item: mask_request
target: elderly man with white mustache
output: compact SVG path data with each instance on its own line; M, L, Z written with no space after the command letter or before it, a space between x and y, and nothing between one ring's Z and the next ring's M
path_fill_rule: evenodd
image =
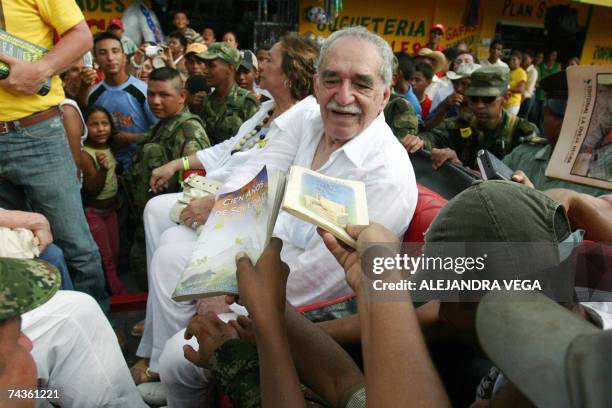
M363 181L366 187L369 218L391 229L400 239L411 221L417 202L418 194L414 172L407 153L385 122L383 108L389 99L393 53L385 40L361 27L351 27L333 33L322 46L315 79L315 93L321 112L305 109L301 112L302 101L285 114L292 115L281 137L274 138L262 152L238 168L222 188L221 193L237 189L251 180L265 164L270 174L278 169L286 173L291 165L303 166L333 177ZM291 269L287 286L287 300L295 307L344 296L351 293L342 268L326 248L314 225L302 221L284 212L280 212L273 234L284 242L281 256ZM187 343L198 349L196 337L186 341L183 329L167 341L159 362L160 376L166 389L168 406L200 407L209 399L207 372L184 358L182 346ZM170 253L175 259L163 273L170 278L149 283L161 294L168 294L168 299L161 297L162 309L173 315L173 321L185 328L189 320L196 312L196 305L172 301L169 297L190 255L195 243L180 242ZM348 306L344 315L354 313ZM149 388L151 383L139 386ZM175 262L181 256L183 261Z

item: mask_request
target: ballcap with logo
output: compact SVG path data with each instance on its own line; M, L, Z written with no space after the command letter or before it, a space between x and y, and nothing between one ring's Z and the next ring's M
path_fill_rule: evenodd
M466 96L497 97L506 93L508 89L509 75L509 70L507 67L497 66L486 66L475 70L471 75L471 83L465 93Z
M0 258L0 321L15 318L41 305L47 301L56 293L60 286L61 278L57 269L45 261L30 259Z
M473 72L482 67L478 64L465 63L460 65L457 71L448 71L446 75L451 81L457 80L466 77L470 77Z
M244 68L248 70L257 70L258 68L258 63L257 59L255 55L252 51L248 50L242 50L240 51L242 58L242 59L239 65L239 68Z
M220 59L228 63L233 65L237 68L241 62L241 58L240 51L235 48L224 42L217 42L209 45L207 51L197 54L197 57L201 59L208 60Z
M601 330L540 293L536 292L498 292L492 291L484 297L477 310L476 327L479 341L484 351L503 372L508 379L532 402L538 407L612 407L612 394L610 387L612 380L612 330Z

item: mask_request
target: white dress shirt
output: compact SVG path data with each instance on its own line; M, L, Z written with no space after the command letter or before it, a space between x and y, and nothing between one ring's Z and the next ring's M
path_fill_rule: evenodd
M530 98L534 96L535 88L538 77L538 71L532 63L526 70L528 78L527 83L525 90L523 94L525 99Z
M316 170L322 174L345 179L364 181L366 188L367 202L370 220L381 224L392 230L398 237L402 237L412 219L418 196L414 172L407 153L386 123L382 112L367 128L340 148L332 153L325 164ZM348 294L351 290L346 283L344 271L327 249L317 233L315 226L281 211L275 226L274 235L282 239L284 243L281 256L291 269L287 286L287 298L294 307L336 298ZM235 170L221 190L225 192L236 190L248 182L266 165L269 173L279 170L286 173L292 164L311 168L315 153L324 131L323 124L319 109L314 113L311 106L303 101L273 123L283 130L283 136L272 140L260 153Z

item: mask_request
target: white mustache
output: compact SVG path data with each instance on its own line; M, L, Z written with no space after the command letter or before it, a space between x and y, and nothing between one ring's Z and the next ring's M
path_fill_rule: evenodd
M341 113L356 114L362 114L362 110L356 105L341 105L336 102L332 100L327 104L326 108L329 110L333 110Z

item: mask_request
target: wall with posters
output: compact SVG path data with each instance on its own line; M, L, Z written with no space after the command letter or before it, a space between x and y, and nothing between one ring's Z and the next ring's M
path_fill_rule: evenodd
M610 61L612 57L612 37L609 30L605 30L605 21L612 21L612 8L577 3L566 0L480 0L478 17L472 26L464 24L469 11L471 0L431 0L427 2L387 0L375 2L368 0L345 0L342 12L328 24L316 24L306 19L306 10L312 7L321 7L322 2L315 0L300 0L299 32L304 33L311 32L318 36L326 37L333 31L346 26L362 25L386 39L395 51L413 52L427 42L430 28L433 24L440 23L446 27L446 33L441 45L451 47L464 40L472 49L477 50L481 41L494 38L497 23L517 26L544 27L545 17L547 8L565 3L577 10L578 25L584 26L589 23L589 12L593 6L592 18L582 58L584 63L602 60Z
M112 18L121 17L126 8L134 2L134 0L75 0L83 12L86 20L93 34L99 31L105 31L108 27L109 22Z

